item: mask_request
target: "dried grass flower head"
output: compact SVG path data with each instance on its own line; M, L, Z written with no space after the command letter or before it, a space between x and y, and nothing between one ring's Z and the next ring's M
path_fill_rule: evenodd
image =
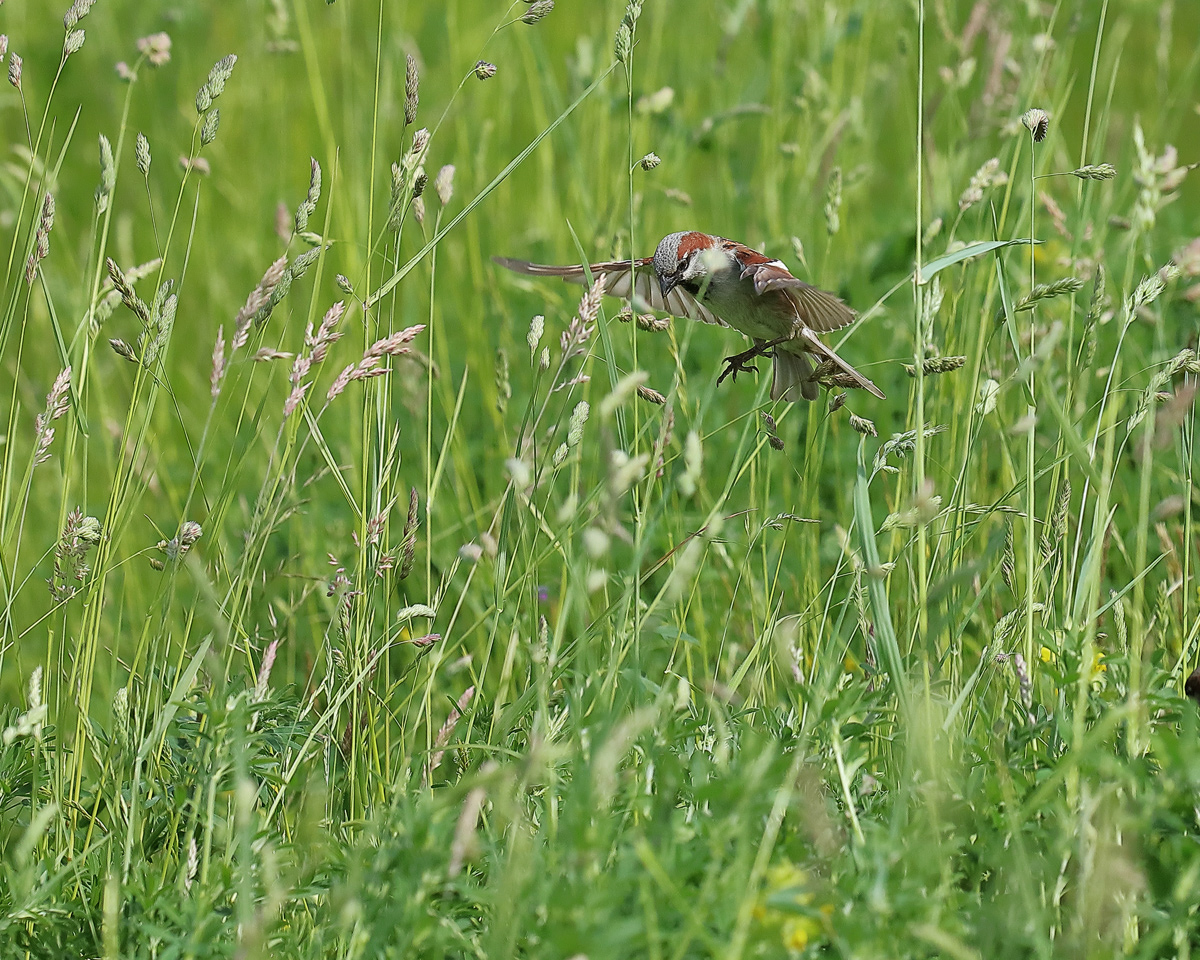
M136 44L138 50L147 60L152 67L161 67L170 61L172 41L169 35L164 32L159 32L138 39Z
M1021 118L1021 122L1030 133L1035 143L1040 143L1045 140L1048 132L1049 116L1047 112L1039 108L1032 108L1024 113Z
M474 67L474 74L480 80L488 80L495 76L497 69L496 65L492 63L482 60L478 60Z

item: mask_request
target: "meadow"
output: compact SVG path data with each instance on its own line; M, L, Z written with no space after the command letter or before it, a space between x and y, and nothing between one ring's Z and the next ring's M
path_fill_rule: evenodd
M1188 957L1200 938L1200 718L1183 685L1200 658L1194 430L1200 290L1200 7L1190 0L557 0L163 2L0 0L0 736L0 956L39 958L311 958ZM493 255L564 264L650 254L661 235L692 228L744 241L845 300L861 319L828 340L887 393L886 401L830 383L815 403L771 402L767 370L716 386L722 357L745 348L740 335L497 268Z

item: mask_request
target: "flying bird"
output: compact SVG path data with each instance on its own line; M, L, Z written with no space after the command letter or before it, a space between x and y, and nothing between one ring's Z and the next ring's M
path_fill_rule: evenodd
M772 400L817 399L820 378L830 376L838 385L864 389L883 400L886 394L819 339L819 335L841 329L855 320L856 314L840 299L794 277L784 264L736 241L694 231L672 233L661 240L653 257L573 266L542 265L501 257L492 258L503 267L530 276L553 276L585 284L588 276L607 275L606 295L639 300L658 311L736 330L753 340L752 349L728 357L717 383L740 372L757 370L749 361L770 354L773 368Z

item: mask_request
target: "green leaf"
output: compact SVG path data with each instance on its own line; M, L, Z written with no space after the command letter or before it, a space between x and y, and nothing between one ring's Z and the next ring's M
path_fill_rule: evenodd
M976 241L924 264L920 270L918 282L921 285L927 284L938 272L950 266L1004 247L1015 245L1025 245L1042 242L1026 238L1008 240Z
M877 573L881 567L870 504L868 482L864 457L865 440L859 444L857 474L854 492L854 504L855 522L858 527L863 558L867 568L867 578L875 631L875 640L897 696L901 715L907 717L910 700L908 679L891 617L884 578Z

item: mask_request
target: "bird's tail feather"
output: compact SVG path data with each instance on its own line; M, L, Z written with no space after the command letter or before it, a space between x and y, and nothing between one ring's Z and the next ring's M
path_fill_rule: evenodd
M805 353L791 353L776 349L772 358L773 378L771 393L771 400L783 399L793 401L802 398L809 401L816 400L819 395L819 384L810 378L814 367Z
M853 387L864 389L880 399L886 399L885 394L872 382L839 356L834 350L825 344L812 331L805 329L804 334L804 339L808 349L824 361L828 361L851 381Z

